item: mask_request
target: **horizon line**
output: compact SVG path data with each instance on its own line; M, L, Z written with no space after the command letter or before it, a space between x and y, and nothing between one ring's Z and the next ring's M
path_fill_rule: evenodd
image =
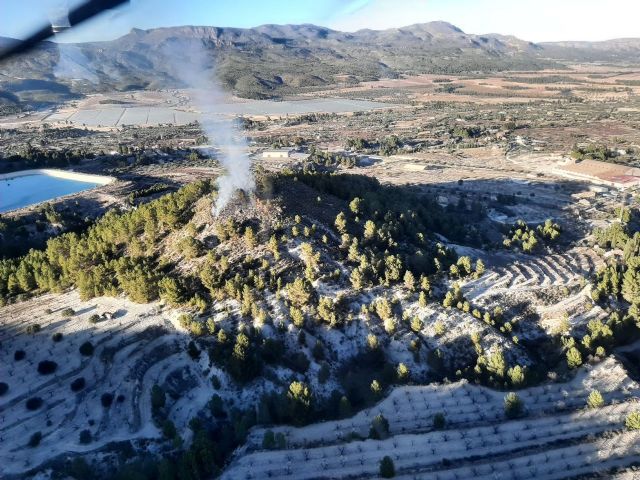
M156 30L183 28L214 28L236 30L254 30L263 27L282 27L311 26L325 29L334 32L352 34L366 31L381 32L393 30L400 30L416 26L435 24L446 24L458 30L465 35L481 36L495 36L512 37L516 39L534 44L577 43L585 43L589 44L625 40L640 40L640 35L636 37L615 37L602 40L581 40L577 39L569 40L550 40L537 42L525 39L512 34L506 34L494 32L480 33L471 33L464 30L452 23L445 20L434 20L427 22L420 22L397 27L381 28L363 28L351 31L347 30L341 30L329 27L319 24L306 22L302 23L266 23L257 25L250 27L240 27L213 25L195 24L184 24L146 28L133 27L126 33L110 39L103 40L73 41L66 41L62 38L54 36L46 41L53 43L77 44L100 43L114 41L124 37L135 31L139 31L148 32ZM0 33L0 38L19 41L23 38L5 36ZM60 35L64 36L64 32Z

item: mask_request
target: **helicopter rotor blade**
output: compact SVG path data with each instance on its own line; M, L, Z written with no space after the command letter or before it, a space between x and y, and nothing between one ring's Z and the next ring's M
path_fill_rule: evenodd
M78 25L109 9L112 9L130 1L128 0L89 0L71 10L68 15L69 24L70 28ZM49 25L38 30L24 40L18 41L14 44L0 53L0 62L4 61L18 55L23 54L35 48L38 44L54 35L54 30L53 26Z

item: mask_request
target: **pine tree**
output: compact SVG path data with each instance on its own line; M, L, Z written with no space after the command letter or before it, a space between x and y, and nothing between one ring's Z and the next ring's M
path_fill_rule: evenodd
M434 327L434 332L436 336L440 336L444 335L445 331L445 326L443 322L439 320L435 322Z
M337 216L335 220L334 224L338 233L343 234L347 233L347 224L346 217L344 213L345 212L340 212Z
M354 215L358 216L361 212L362 199L356 197L352 199L352 200L349 204L349 208Z
M350 402L346 396L342 396L339 403L338 409L339 417L344 419L350 417L352 414L352 407Z
M267 245L268 250L271 252L274 257L276 261L280 259L280 255L278 241L275 235L272 235Z
M290 314L292 322L295 326L299 328L303 328L304 326L305 319L304 314L301 310L297 308L292 306L291 308L290 306Z
M179 284L175 278L171 277L165 277L160 279L158 283L159 296L163 300L170 306L178 306L183 300L183 294Z
M276 445L275 435L273 431L272 430L268 430L264 432L262 444L263 449L270 450L271 450L275 449Z
M628 262L627 271L624 273L622 287L622 294L624 299L633 304L637 304L640 303L640 264L640 257L635 257Z
M403 363L399 363L396 370L397 377L400 382L405 382L409 379L410 373L410 372L407 366Z
M627 416L625 420L625 425L628 430L640 430L640 411L634 411Z
M597 390L592 390L589 395L587 399L587 404L589 408L599 408L603 406L604 404L604 400L601 393Z
M466 276L470 274L471 274L472 270L471 263L471 258L468 256L463 256L458 259L457 264L459 268L459 272L461 276Z
M442 413L436 413L433 418L433 428L437 430L440 430L444 428L446 424L446 420L444 414Z
M313 408L313 395L308 385L303 382L295 381L290 384L287 394L287 396L289 403L290 413L292 418L295 423L300 424L306 422L309 418Z
M485 271L485 267L484 262L480 259L479 258L476 262L475 269L475 277L477 278L481 277L484 273Z
M386 320L393 317L393 312L392 307L388 299L383 297L377 300L374 305L375 311L378 316L383 320Z
M403 279L405 288L410 292L414 292L415 290L415 278L413 274L410 270L406 270Z
M421 291L419 295L418 302L420 307L425 309L428 303L427 300L427 296L424 291Z
M253 229L251 226L247 226L245 230L244 235L244 239L246 244L248 248L253 249L257 244L257 239Z
M373 420L371 424L370 431L370 438L374 439L381 440L388 438L390 429L388 420L381 414L378 414Z
M516 365L508 370L507 374L511 381L512 385L516 386L520 386L524 384L525 378L525 371L520 365Z
M498 348L488 357L486 367L489 372L496 375L500 378L504 377L506 372L506 362L502 350Z
M523 412L523 404L519 396L515 392L510 392L505 396L504 401L504 407L505 415L510 419L516 418L520 416Z
M315 253L311 244L307 242L303 242L300 246L301 257L307 268L314 271L318 269L318 265L320 257L320 253Z
M418 317L414 317L411 319L410 326L411 330L416 333L419 333L422 329L424 325L423 321Z
M372 392L376 398L380 396L382 392L382 387L379 382L378 380L374 379L371 383L370 388Z
M353 288L357 291L362 290L365 286L365 278L362 272L359 268L355 268L351 273L350 278L351 283Z
M428 296L431 290L431 285L428 277L427 277L423 275L420 278L420 289Z
M582 356L579 350L575 347L571 347L566 351L567 364L570 369L578 368L582 363Z
M298 277L291 283L287 284L287 287L286 287L289 298L292 304L298 307L302 307L308 304L311 298L312 292L312 287L309 281L302 278Z

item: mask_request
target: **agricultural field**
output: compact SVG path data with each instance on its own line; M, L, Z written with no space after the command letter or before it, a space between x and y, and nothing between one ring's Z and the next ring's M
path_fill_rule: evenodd
M390 108L394 105L373 101L343 98L338 97L309 99L303 97L286 101L250 100L227 98L224 103L217 103L211 108L203 111L188 104L189 98L207 94L186 90L163 92L162 100L156 97L150 97L139 91L116 99L113 95L94 95L88 99L73 102L55 110L15 116L8 116L0 119L0 128L44 122L53 126L73 125L79 127L95 127L103 128L129 126L145 127L161 125L187 125L204 117L231 116L242 116L256 118L274 118L317 113L349 113Z
M383 455L393 458L398 478L419 478L425 475L435 479L508 476L512 478L563 478L597 473L612 467L635 464L639 453L638 433L626 433L620 427L625 417L637 407L638 384L630 379L623 368L612 359L581 371L569 382L521 390L518 395L526 411L526 419L510 420L505 414L503 394L464 382L445 385L398 388L385 400L351 418L299 428L256 429L248 438L246 445L222 477L229 479L264 478L332 478L349 474L359 478L376 477L378 464ZM585 410L585 399L594 389L604 393L606 407ZM265 448L264 437L267 432L284 435L287 449ZM384 423L382 438L375 438L371 432ZM438 415L445 421L438 425Z

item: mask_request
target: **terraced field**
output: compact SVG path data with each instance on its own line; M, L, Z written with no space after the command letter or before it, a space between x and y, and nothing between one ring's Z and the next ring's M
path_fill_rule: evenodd
M473 305L490 310L496 307L506 308L510 306L536 313L536 317L521 334L526 335L538 335L544 330L551 334L558 329L561 321L566 320L571 328L584 329L590 320L604 318L609 314L599 306L594 304L590 298L591 288L588 279L606 263L592 248L577 247L561 254L528 256L521 254L511 254L507 265L491 268L480 278L466 282L462 286L464 297Z
M488 273L481 278L467 283L464 287L465 298L471 301L477 301L488 295L505 291L514 292L548 286L561 286L568 285L592 274L604 263L602 259L596 255L594 251L588 248L576 248L564 254L555 254L547 256L527 256L521 255L517 257L505 267L500 267Z
M90 451L110 442L129 439L157 437L161 434L152 422L149 392L153 384L165 385L167 392L181 393L169 399L170 415L177 427L183 429L208 398L199 401L199 389L208 387L209 383L185 352L185 339L172 324L173 312L161 310L157 305L138 305L123 299L105 298L88 302L81 302L75 292L59 295L48 295L3 308L4 319L0 333L0 376L9 386L8 392L0 398L0 462L4 475L25 471L58 454ZM53 372L45 374L39 372L42 361L53 361L57 365ZM28 441L35 432L41 432L40 445L36 448L27 448ZM114 318L90 322L91 315L105 313ZM91 433L91 442L80 442L79 435L85 429ZM35 318L33 312L43 310L46 305L52 312ZM72 315L62 314L63 310L71 306L76 312ZM26 328L38 325L37 330L25 335ZM81 353L81 345L90 343L91 349ZM37 408L27 402L37 399Z
M399 478L436 478L441 479L484 478L561 478L607 471L617 467L625 468L637 462L640 454L640 433L624 432L624 418L639 407L640 387L614 359L608 359L597 366L584 369L570 382L563 384L550 384L519 391L526 410L524 418L508 421L503 410L503 393L461 382L447 386L435 385L399 388L376 406L349 419L312 425L302 428L277 428L272 431L285 434L287 449L263 451L261 444L265 429L255 429L223 478L228 479L284 478L299 479L322 478L377 478L379 461L387 454L392 458ZM390 437L384 440L367 439L373 419L380 414L388 420ZM585 409L585 399L592 389L601 390L606 405L597 409ZM442 431L433 429L433 416L438 413L445 414L446 426Z

